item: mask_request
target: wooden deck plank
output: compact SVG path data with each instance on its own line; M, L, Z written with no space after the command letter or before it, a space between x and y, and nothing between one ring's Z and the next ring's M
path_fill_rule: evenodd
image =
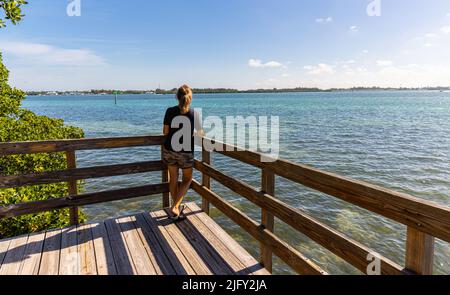
M59 272L60 250L61 246L61 229L47 231L45 235L44 245L41 260L39 271L39 275L57 275Z
M80 274L79 265L78 243L77 234L77 226L73 226L62 230L61 235L61 247L60 260L59 275L76 275Z
M141 215L142 214L138 214L130 217L133 222L140 237L143 243L144 247L152 262L156 272L159 275L172 275L176 273L168 258L162 249L160 245L156 239L152 231Z
M10 243L12 239L11 238L7 238L9 239L0 240L0 268L1 266L3 261L9 248Z
M168 218L167 213L163 210L158 211L150 213L161 224L165 227L175 242L179 247L194 270L198 275L213 275L214 271L204 259L193 245L176 224Z
M196 204L192 202L187 204L188 208L187 212L193 214L188 214L188 220L192 222L194 226L200 228L204 227L208 229L214 237L220 241L227 249L240 263L244 267L238 271L238 274L259 275L269 275L270 273L250 254L235 240L208 215Z
M116 275L117 271L113 256L111 246L105 225L102 221L102 223L92 224L91 227L93 238L94 247L96 259L97 269L98 275Z
M26 247L19 271L19 275L38 275L39 270L44 243L45 236L45 232L40 232L42 233L30 234L28 239Z
M157 226L164 228L171 237L182 253L197 275L212 275L213 273L208 266L199 255L179 229L172 221L168 219L166 212L163 210L158 211L150 213L151 218L159 225Z
M156 238L162 249L166 255L177 274L182 275L194 275L196 274L194 270L186 259L181 251L178 246L164 227L164 226L158 224L149 213L143 213L139 216L148 224L148 228L152 231Z
M145 248L133 222L130 217L117 218L117 223L120 225L121 231L131 255L132 260L134 264L138 275L156 275L157 273L151 259L148 254Z
M190 220L175 223L182 233L187 239L202 259L209 267L215 275L230 275L236 272L233 268L239 269L239 266L236 267L231 266L232 263L235 266L235 263L239 264L239 261L236 261L235 257L230 257L229 253L225 249L217 239L213 237L209 231L204 227L200 228L193 226ZM210 235L207 237L203 235Z
M17 275L20 269L20 265L24 254L29 235L25 235L20 237L14 238L10 243L8 251L5 256L2 264L0 270L0 275Z
M110 242L111 247L118 275L132 275L137 273L137 272L132 261L131 256L126 245L125 241L122 236L120 228L115 219L110 219L105 221L105 223Z
M169 275L174 274L251 274L258 271L261 265L253 258L235 241L195 204L189 203L187 210L187 220L180 222L171 222L164 210L111 219L102 223L74 226L0 241L0 274L44 275L129 274Z
M96 259L91 228L91 224L81 225L77 226L78 253L79 261L79 273L82 275L97 275Z

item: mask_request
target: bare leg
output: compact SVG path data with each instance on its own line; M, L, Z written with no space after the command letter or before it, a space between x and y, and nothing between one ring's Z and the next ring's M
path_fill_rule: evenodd
M186 194L189 189L192 182L193 174L193 170L194 169L190 168L188 169L183 169L182 171L183 175L182 178L182 182L179 184L177 193L178 193L176 202L174 205L174 209L176 208L178 210L173 213L179 213L178 209L182 202Z
M178 184L179 174L179 170L177 166L170 166L169 164L168 168L169 174L169 186L170 194L172 198L172 210L174 205L175 204L176 204L178 196ZM179 213L174 212L177 214Z

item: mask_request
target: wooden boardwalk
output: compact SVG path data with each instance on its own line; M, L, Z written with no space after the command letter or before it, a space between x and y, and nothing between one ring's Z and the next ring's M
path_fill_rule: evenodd
M187 219L181 222L174 223L167 219L167 213L163 210L107 220L103 223L83 225L22 236L0 241L0 275L117 275L171 275L182 274L197 275L220 274L269 274L254 257L243 248L194 203L189 203L186 211Z
M272 272L274 255L300 275L321 275L328 274L317 262L318 257L307 257L292 245L280 238L275 230L275 220L291 227L294 233L300 233L365 274L373 267L373 261L367 257L376 257L380 263L377 273L382 275L433 274L435 253L434 246L436 238L450 244L450 207L438 204L399 192L283 159L270 159L265 155L207 138L201 138L202 158L195 160L194 169L201 174L201 180L193 180L191 187L201 198L201 210L193 204L189 204L189 219L181 223L175 224L168 222L165 211L139 214L111 220L97 224L78 226L80 208L95 204L143 197L162 196L162 208L170 205L168 168L161 159L165 139L164 135L0 143L0 156L65 153L67 169L39 172L35 171L14 175L0 175L0 190L57 183L67 183L67 194L43 200L0 205L0 220L56 210L69 209L70 223L74 227L0 241L0 274L266 274ZM389 257L353 238L346 233L320 221L302 208L298 208L284 202L276 195L276 178L281 178L337 199L403 225L406 230L404 265L398 264ZM140 162L77 168L76 152L83 151L158 146L161 152L159 159ZM80 194L77 189L78 181L90 179L140 174L151 172L161 172L161 183ZM229 236L208 216L211 204L259 243L258 262ZM261 179L259 188L222 171L213 165L212 154L218 154L254 167L260 171ZM211 181L216 182L260 208L260 219L250 217L220 195L211 186Z

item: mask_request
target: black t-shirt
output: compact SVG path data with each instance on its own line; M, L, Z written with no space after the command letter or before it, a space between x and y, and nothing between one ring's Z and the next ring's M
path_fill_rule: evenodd
M198 131L201 130L200 118L197 112L192 109L188 112L186 114L182 114L180 108L176 106L167 109L164 119L164 125L168 125L170 129L164 145L167 150L172 151L186 153L194 153L194 129ZM186 136L182 136L183 129L185 124L191 125L186 127L187 132ZM174 142L175 146L172 146L172 140L175 134ZM184 142L190 140L190 146L189 142Z

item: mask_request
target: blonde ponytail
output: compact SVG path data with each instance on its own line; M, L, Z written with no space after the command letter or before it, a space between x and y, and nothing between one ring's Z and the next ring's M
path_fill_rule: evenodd
M193 93L190 87L186 85L183 85L178 89L177 94L177 98L179 102L179 107L182 113L188 113L190 109L190 105L192 101Z

